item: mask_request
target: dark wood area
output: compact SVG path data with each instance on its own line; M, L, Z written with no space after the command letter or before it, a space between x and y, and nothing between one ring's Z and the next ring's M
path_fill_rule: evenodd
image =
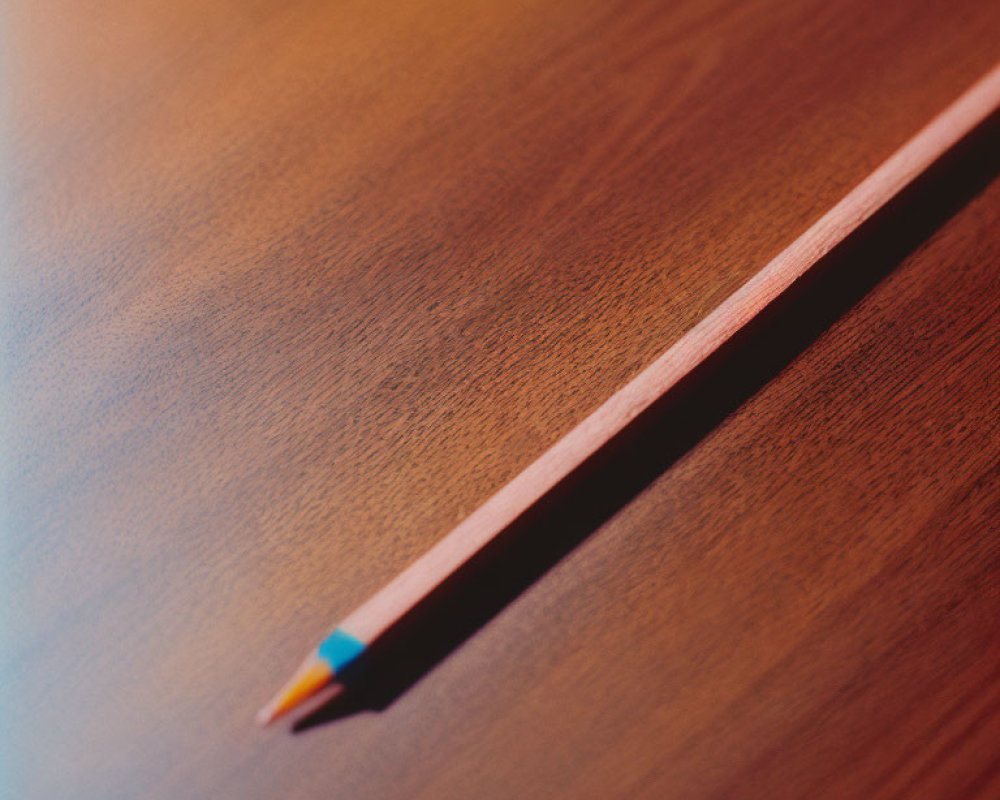
M845 798L996 797L1000 794L1000 383L1000 181L994 184L902 264L793 363L570 555L457 657L428 678L427 692L475 686L475 675L508 647L531 665L500 671L495 702L481 701L478 720L463 715L457 764L415 793L422 797L461 797L481 786L512 786L526 773L539 782L530 796L603 797ZM545 629L544 646L517 641L517 631ZM471 763L482 752L503 753L494 760Z
M2 781L16 798L419 797L988 797L1000 795L1000 542L1000 383L1000 185L977 195L794 360L497 614L415 677L384 709L326 721L298 734L253 729L252 714L320 635L685 331L1000 58L1000 7L991 2L560 2L488 3L13 2L4 9L4 519L2 698Z

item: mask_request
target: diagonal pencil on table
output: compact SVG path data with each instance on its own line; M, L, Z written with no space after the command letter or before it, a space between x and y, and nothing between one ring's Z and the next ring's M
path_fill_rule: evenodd
M373 642L501 532L746 325L816 263L861 226L941 156L1000 107L1000 67L999 63L878 167L804 233L666 351L400 574L346 618L310 653L289 681L257 715L258 724L267 725L327 686Z

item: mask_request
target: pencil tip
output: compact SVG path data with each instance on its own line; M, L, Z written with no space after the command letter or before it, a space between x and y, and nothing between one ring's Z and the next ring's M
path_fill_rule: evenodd
M311 653L289 681L256 716L256 722L259 726L264 727L299 705L329 683L334 675L329 665L315 653Z

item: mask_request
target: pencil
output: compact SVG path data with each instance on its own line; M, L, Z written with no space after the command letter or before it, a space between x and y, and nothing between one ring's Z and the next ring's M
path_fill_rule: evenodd
M336 676L386 630L601 447L739 331L807 271L1000 106L1000 64L996 65L940 114L916 134L784 250L673 345L401 573L345 619L305 659L289 681L257 715L258 724L267 725L336 680Z

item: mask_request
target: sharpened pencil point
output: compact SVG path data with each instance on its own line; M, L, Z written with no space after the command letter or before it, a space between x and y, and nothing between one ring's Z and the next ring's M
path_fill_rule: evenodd
M289 681L275 696L270 702L259 711L256 717L257 724L263 727L290 711L330 683L334 674L329 664L313 652L303 663Z

